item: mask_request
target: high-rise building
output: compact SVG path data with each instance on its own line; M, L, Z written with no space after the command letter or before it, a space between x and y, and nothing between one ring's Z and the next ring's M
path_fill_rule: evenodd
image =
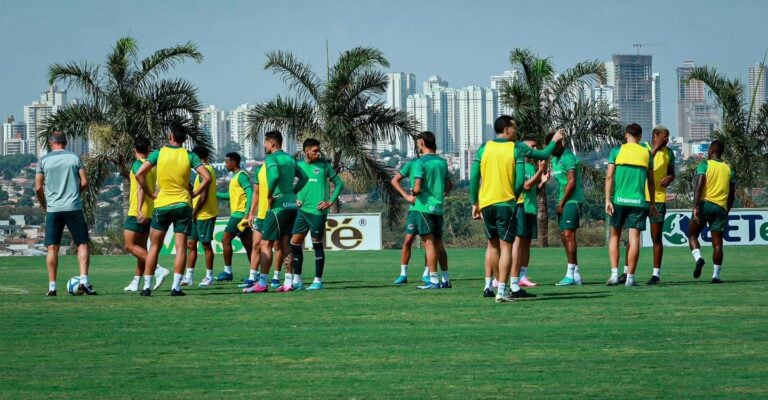
M661 100L660 77L660 73L653 73L652 78L652 94L653 92L652 104L653 126L661 125Z
M653 96L652 55L613 55L615 94L619 111L619 118L622 125L633 123L639 124L643 130L643 140L649 141L651 137L653 124L653 112L652 108Z
M432 93L436 89L445 89L449 87L449 82L442 80L439 76L433 75L428 80L423 83L423 93Z
M722 122L721 110L714 104L707 101L706 86L702 81L689 79L692 71L695 67L695 61L684 61L682 66L677 68L677 134L681 139L682 147L684 156L699 153L703 143L710 143L712 130L720 130Z
M40 98L40 102L34 102L30 105L24 106L24 120L26 128L27 153L33 154L39 158L47 152L46 148L38 144L39 136L44 130L47 119L66 105L67 99L67 91L59 91L55 85L51 85L48 90L41 93ZM76 145L73 140L71 145ZM78 143L84 141L80 139ZM79 148L84 146L76 146Z
M218 153L228 145L230 139L230 136L227 130L227 116L225 112L217 109L215 105L210 105L201 113L200 120L200 125L201 129L210 139L213 149Z
M513 68L515 69L505 71L500 75L495 75L490 77L490 88L498 93L497 99L498 99L496 107L499 115L513 115L514 109L505 103L502 96L505 85L511 85L522 77L523 71L519 68Z
M14 116L9 116L4 122L2 126L2 136L0 136L0 155L22 154L27 152L26 141L26 127L23 122L15 120ZM7 142L10 152L6 150L6 144Z
M247 139L250 125L248 121L248 116L255 106L246 103L240 105L235 109L228 112L227 118L229 122L229 132L231 140L240 146L242 152L241 154L242 158L247 160L257 158L262 158L265 156L258 152L252 142ZM259 147L263 154L263 149L260 145Z
M606 73L606 79L605 86L614 87L614 89L616 85L615 82L615 67L614 62L610 61L603 64L605 65Z
M612 108L616 107L614 91L614 87L610 86L603 85L599 85L592 88L592 101L602 102L608 104Z
M497 94L493 89L474 86L470 86L458 90L457 95L458 99L459 131L455 148L457 152L461 153L467 150L478 148L483 142L493 137L493 123L498 113L496 107L497 101Z
M751 105L754 96L754 109L756 113L766 101L766 78L766 74L768 74L768 70L765 65L759 63L748 66L748 80L747 95L748 105Z
M388 83L386 93L386 107L400 111L406 111L407 105L407 97L416 93L415 74L399 72L397 73L387 73ZM390 145L384 145L381 149L392 150L396 150L402 154L405 154L413 151L414 144L410 137L406 134L402 134L397 136L394 143Z

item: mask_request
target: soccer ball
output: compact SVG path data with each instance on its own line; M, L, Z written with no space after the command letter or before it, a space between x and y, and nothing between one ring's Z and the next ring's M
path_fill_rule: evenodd
M82 292L79 290L80 280L79 276L76 276L67 281L67 289L70 294L75 295L82 295Z

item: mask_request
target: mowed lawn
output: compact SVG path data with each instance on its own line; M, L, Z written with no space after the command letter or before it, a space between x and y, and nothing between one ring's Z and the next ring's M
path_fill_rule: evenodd
M421 272L420 262L411 262L411 284L397 288L389 284L399 272L399 252L334 252L327 255L326 289L316 292L241 294L234 281L207 289L190 288L184 298L169 297L169 282L149 299L121 292L132 276L132 257L93 257L91 277L99 297L76 297L66 294L65 281L77 271L74 257L62 258L58 298L46 298L47 281L43 258L0 258L0 399L51 398L271 398L767 398L768 392L768 299L767 247L727 247L722 286L708 283L712 269L710 248L703 249L707 261L701 281L692 279L692 259L687 249L667 249L661 287L644 286L650 274L650 249L644 249L638 274L643 286L635 288L603 286L610 272L605 248L580 249L580 263L586 286L558 288L553 285L565 271L562 249L534 249L530 277L542 285L532 290L539 299L503 304L481 297L483 249L448 250L454 288L424 292L416 289ZM236 255L235 278L237 282L247 274L242 255ZM307 253L305 269L309 281L314 270L311 253ZM416 249L412 260L421 260L424 254ZM216 257L217 273L221 270L222 258ZM203 276L199 265L195 281Z

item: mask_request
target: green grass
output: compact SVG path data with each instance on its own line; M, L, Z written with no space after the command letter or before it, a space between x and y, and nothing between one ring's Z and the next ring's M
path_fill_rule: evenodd
M707 262L701 282L691 279L691 255L686 249L667 249L662 287L610 288L602 285L609 274L606 248L580 249L585 287L553 287L564 271L564 257L561 249L534 249L530 276L543 284L534 290L539 299L502 305L481 297L483 249L449 250L454 289L419 292L414 282L402 288L388 285L399 271L398 251L328 253L327 289L317 292L241 295L234 282L207 289L190 288L186 298L170 298L166 288L149 298L121 293L133 273L131 257L93 257L91 277L99 297L71 297L63 290L66 279L76 273L75 258L62 259L58 298L44 297L47 283L43 258L0 258L0 399L41 398L500 398L765 398L768 388L768 322L765 259L767 247L727 247L722 286L709 284L711 261ZM650 250L644 250L638 275L643 283L648 278ZM235 267L235 279L243 278L246 269L240 256ZM421 268L412 268L411 281L417 281ZM314 272L310 256L304 270ZM423 254L415 250L413 260L422 260Z

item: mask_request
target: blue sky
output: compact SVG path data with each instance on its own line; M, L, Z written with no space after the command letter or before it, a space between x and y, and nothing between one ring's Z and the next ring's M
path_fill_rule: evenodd
M528 47L541 55L551 56L558 71L586 59L610 60L612 53L634 54L633 43L656 43L642 51L653 56L654 70L662 74L662 122L671 127L676 126L676 69L685 59L714 66L731 77L746 78L747 65L760 61L768 45L768 30L764 28L768 10L768 2L755 0L643 1L453 1L375 1L371 0L263 1L30 1L3 0L0 15L0 117L22 116L23 105L37 99L46 86L47 67L52 63L73 60L102 61L118 37L131 35L138 39L142 56L160 48L190 41L197 43L206 59L200 64L187 63L174 71L198 85L201 101L229 110L244 102L259 102L286 91L280 79L263 70L266 51L285 49L310 62L319 72L325 68L325 40L329 42L331 57L353 46L368 45L380 48L391 63L391 71L414 72L419 83L436 73L455 87L473 84L489 86L488 77L507 69L509 51L516 47Z

